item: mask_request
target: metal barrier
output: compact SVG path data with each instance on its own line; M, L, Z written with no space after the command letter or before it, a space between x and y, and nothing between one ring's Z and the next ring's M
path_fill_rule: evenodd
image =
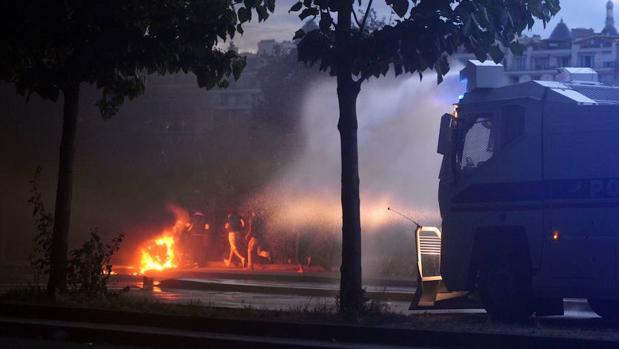
M418 226L415 231L415 238L417 259L418 283L416 292L412 303L409 309L414 309L434 307L436 302L465 296L469 292L450 292L444 287L440 270L441 260L441 231L435 227L430 227Z

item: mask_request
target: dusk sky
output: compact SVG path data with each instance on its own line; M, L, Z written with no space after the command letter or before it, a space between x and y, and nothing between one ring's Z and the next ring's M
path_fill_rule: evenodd
M254 22L246 26L246 32L244 36L238 37L234 40L235 44L243 51L255 51L257 42L264 39L275 39L279 41L288 40L292 38L293 34L302 24L296 14L288 13L288 9L296 0L276 0L276 12L266 22L258 24ZM540 23L532 32L527 33L528 35L535 34L540 34L543 36L548 36L556 24L563 18L567 25L571 28L581 27L592 28L597 32L601 31L604 25L606 0L561 0L561 5L562 9L545 29ZM375 7L380 16L389 17L390 13L389 9L384 4L384 0L374 2L380 5ZM615 14L619 12L619 0L614 0L616 5Z

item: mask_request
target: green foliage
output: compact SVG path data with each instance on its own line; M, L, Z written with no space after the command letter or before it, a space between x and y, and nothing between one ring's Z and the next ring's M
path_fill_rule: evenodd
M90 237L82 246L72 251L68 269L68 283L70 291L87 299L107 294L107 281L112 273L111 257L119 248L123 238L121 233L105 245L96 229L91 232ZM39 183L42 171L38 166L31 180L30 197L28 201L33 207L33 215L37 232L34 238L34 245L33 252L30 257L30 263L33 273L33 291L39 290L40 284L49 276L51 243L53 226L53 219L51 215L46 209L39 187Z
M36 234L34 238L34 246L33 251L29 258L30 264L33 274L33 283L35 287L39 286L49 274L50 262L50 253L53 224L53 219L50 213L46 210L39 187L39 182L42 171L40 167L36 167L33 177L30 181L30 197L27 202L32 205L32 215L35 221Z
M367 17L371 12L372 0L366 0L367 8L360 19L353 9L356 27L339 37L340 42L336 42L336 26L332 18L347 6L341 6L346 0L307 0L295 3L289 11L298 12L301 19L311 16L320 18L320 28L309 33L297 32L294 38L302 38L299 44L299 60L311 64L318 63L320 69L336 74L336 61L343 59L349 61L354 75L361 81L374 77L385 76L391 68L396 76L405 73L418 73L420 77L428 69L434 69L440 83L449 70L448 57L463 47L484 62L488 57L497 62L501 61L507 50L519 52L518 35L526 29L531 29L537 19L546 24L559 10L559 0L384 0L395 12L396 18L393 22L369 31ZM347 49L338 51L338 45ZM341 53L347 57L337 56Z
M86 298L86 299L99 297L107 295L107 283L112 271L111 258L115 252L119 249L124 235L120 234L107 243L103 242L97 230L95 228L90 235L90 239L85 242L78 248L72 251L69 261L67 281L69 290L75 294Z
M33 93L55 102L64 89L83 82L96 85L103 93L97 104L104 118L113 115L126 98L133 99L145 90L145 75L155 73L164 74L182 72L195 73L199 87L227 86L229 77L237 79L245 64L245 59L234 51L221 49L219 44L234 37L237 32L243 33L242 25L252 19L252 13L256 13L258 21L264 21L274 9L274 0L163 0L61 1L30 0L26 1L3 1L0 8L0 79L16 85L18 93L29 96Z

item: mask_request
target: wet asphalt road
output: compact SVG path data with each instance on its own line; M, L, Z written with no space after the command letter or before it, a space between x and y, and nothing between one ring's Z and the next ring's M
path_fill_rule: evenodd
M150 299L165 302L187 304L199 304L217 307L232 308L247 308L277 310L320 310L335 309L336 303L335 297L308 296L295 294L295 289L316 290L337 290L339 285L333 282L266 280L257 279L197 277L193 274L192 277L179 279L200 283L227 285L231 288L249 286L266 291L271 287L284 288L292 291L288 294L271 294L267 292L242 292L234 291L206 290L186 288L169 288L155 286L144 290L140 281L134 282L128 294L133 297ZM485 314L485 310L478 308L470 309L455 309L409 310L410 301L401 301L381 300L380 303L392 312L404 314L435 314L440 315ZM574 320L594 320L600 317L591 310L585 300L579 299L570 299L565 301L565 315L556 317L545 317L550 320L559 319L567 321ZM371 285L366 288L367 291L406 294L410 294L411 300L416 288L410 285ZM124 286L122 282L116 286Z
M157 280L153 288L144 288L141 279L123 280L118 278L109 285L119 289L130 286L129 295L133 297L144 298L165 302L188 304L199 304L218 307L235 308L249 308L275 310L298 310L335 309L335 296L324 297L325 292L332 292L336 294L339 286L337 282L313 281L297 281L232 278L226 278L200 277L192 274L192 277L186 278L181 277L175 280L181 280L198 285L202 283L210 285L225 286L225 290L206 290L195 287L179 288L159 287ZM414 286L398 285L372 286L366 287L367 291L379 293L396 293L400 295L410 294L411 300L415 290ZM410 301L391 301L387 300L380 302L390 310L396 312L407 312ZM260 292L246 292L241 290L249 288ZM268 293L275 288L278 290L277 294ZM280 291L283 289L291 291L289 293ZM309 295L298 295L300 291Z
M59 341L18 337L12 337L0 336L0 348L13 349L129 349L140 348L133 346L128 346L112 345L92 343L82 343Z

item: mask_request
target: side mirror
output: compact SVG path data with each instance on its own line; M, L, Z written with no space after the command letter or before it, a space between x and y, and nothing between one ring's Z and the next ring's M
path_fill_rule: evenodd
M454 117L453 115L446 113L441 118L439 137L437 149L437 153L444 155L448 153L451 144L450 129L451 121Z

